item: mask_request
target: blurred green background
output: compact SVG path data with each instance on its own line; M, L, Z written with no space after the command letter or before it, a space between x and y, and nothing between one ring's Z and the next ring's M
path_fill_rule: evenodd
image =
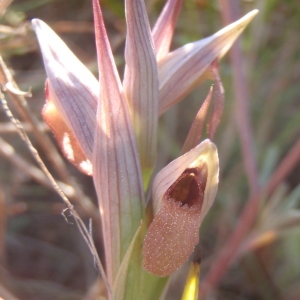
M16 158L2 153L0 159L0 297L7 289L11 294L6 299L98 299L94 284L98 273L94 266L92 256L71 219L67 222L60 212L66 207L53 190L39 183L14 163ZM260 12L244 33L241 40L242 60L240 67L243 73L247 92L244 96L248 103L248 115L253 136L253 142L248 150L255 159L257 174L256 180L262 188L266 185L280 163L300 137L300 44L299 40L300 24L300 4L298 0L232 1L232 6L240 8L239 17L257 7ZM261 199L254 223L244 240L241 248L246 249L235 260L220 282L206 299L300 300L300 184L300 160L273 190ZM27 91L31 86L33 96L27 100L30 112L42 122L41 111L44 104L44 83L46 78L38 45L30 24L31 18L40 18L49 24L97 77L97 71L91 2L86 0L14 0L0 16L0 53L13 75L21 90ZM233 80L233 68L228 55L220 63L220 73L225 89L225 110L215 141L218 147L220 159L220 185L216 200L201 229L201 244L203 260L201 278L205 276L214 263L214 258L222 249L237 224L241 211L252 191L248 182L239 133L239 122L236 94L236 86ZM190 126L212 82L206 81L183 101L171 109L161 118L159 126L159 168L178 156ZM172 49L207 36L223 27L222 10L219 1L197 0L184 0L172 45ZM124 62L123 50L126 32L123 1L117 0L103 0L101 4L109 36L121 76L123 72ZM30 153L0 108L0 135L22 159L31 165L35 165ZM91 178L82 175L66 161L67 173L87 197L96 205L96 198ZM179 299L186 272L185 267L173 279L166 299ZM147 0L147 6L152 26L165 2L160 0ZM93 231L100 256L102 252L101 234L97 225L98 220L94 222ZM55 177L55 170L29 130L29 135ZM92 216L75 201L76 208L86 223ZM271 238L260 244L256 240L271 232ZM53 139L51 132L44 130ZM18 115L12 104L13 111Z

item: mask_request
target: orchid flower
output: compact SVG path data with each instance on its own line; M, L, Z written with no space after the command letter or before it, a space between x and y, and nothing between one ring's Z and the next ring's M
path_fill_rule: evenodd
M105 249L106 269L109 282L113 287L115 299L157 299L152 295L147 297L143 294L147 290L154 289L159 280L149 278L142 266L154 275L161 276L169 276L186 261L199 240L198 233L200 225L214 200L218 183L218 158L216 146L209 140L204 141L172 162L157 174L149 188L157 154L157 130L159 116L170 107L181 100L204 79L212 63L224 55L258 11L251 12L239 20L207 38L189 44L170 52L170 45L182 0L168 0L152 32L149 24L144 1L138 0L125 0L127 31L125 54L126 63L123 83L119 77L107 35L100 6L97 0L93 0L93 6L99 74L99 82L77 58L66 45L43 21L36 19L32 21L41 49L47 74L46 93L47 102L43 111L43 117L54 133L66 157L84 173L93 176L98 199L102 223ZM151 187L154 218L147 232L145 191Z

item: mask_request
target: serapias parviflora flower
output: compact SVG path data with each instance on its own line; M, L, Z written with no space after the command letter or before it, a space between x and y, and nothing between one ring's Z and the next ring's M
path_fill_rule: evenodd
M148 186L157 155L156 145L158 117L170 107L179 101L205 78L205 73L214 60L221 58L256 14L256 10L211 36L200 41L189 44L169 53L169 48L182 0L169 0L153 31L151 32L144 2L139 0L125 0L127 28L126 54L126 64L123 85L119 77L107 36L98 0L93 0L97 52L99 72L99 82L76 57L63 42L44 22L36 19L32 21L41 49L48 78L46 96L48 101L43 113L44 118L51 127L69 159L82 171L93 176L102 219L107 271L109 281L112 285L130 243L144 216L146 206L144 191ZM145 239L144 252L144 264L146 269L160 276L169 275L187 259L198 240L197 234L202 220L212 203L216 192L218 172L218 160L216 148L212 142L207 140L202 143L171 163L156 176L153 186L153 197L156 216ZM154 251L155 243L155 232L162 232L167 246L160 246L160 253ZM174 231L179 226L181 234L186 235L186 250L175 253L180 241L179 235ZM169 226L169 231L160 231L162 222ZM167 261L167 255L172 255L174 259L171 263ZM153 260L166 265L159 267ZM168 212L168 208L174 212L173 218Z
M167 276L171 274L183 264L188 258L199 241L199 229L200 225L211 206L214 200L216 193L218 184L219 164L216 146L209 140L205 140L194 148L180 157L174 160L157 174L154 181L152 193L154 201L153 205L155 216L148 230L143 247L144 267L150 272L159 276Z
M54 106L74 135L74 131L79 144L76 148L82 148L87 160L91 160L92 145L94 140L94 134L99 88L99 83L91 73L76 57L59 37L43 21L35 19L32 23L40 44L48 78L54 92L52 96ZM258 11L254 10L239 20L229 25L210 37L186 45L166 54L168 47L162 42L157 45L161 48L154 50L158 53L163 48L164 56L160 55L158 63L159 89L159 100L158 115L160 115L173 105L183 99L186 95L206 78L205 73L216 58L220 59L227 51ZM169 38L174 33L165 29L169 27L161 21L163 28L154 27L155 32L165 32L165 39ZM162 34L153 34L154 44L160 39ZM43 116L48 124L51 119L51 113L47 113ZM166 7L171 7L170 2L177 4L178 0L167 1ZM80 161L71 160L76 166L80 166ZM80 120L88 119L84 125L80 124ZM50 126L54 130L55 122ZM57 131L63 131L58 126ZM86 173L91 173L90 167Z

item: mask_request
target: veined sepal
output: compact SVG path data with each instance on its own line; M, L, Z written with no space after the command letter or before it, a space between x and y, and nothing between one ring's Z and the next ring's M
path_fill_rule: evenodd
M155 46L156 53L156 57L157 61L159 61L168 54L170 47L175 28L180 11L182 4L183 0L168 0L165 5L161 13L152 30L152 35Z
M37 36L40 46L49 83L51 90L51 99L59 113L78 141L80 146L88 160L92 161L92 154L93 148L96 118L97 103L99 96L99 83L92 73L85 67L66 45L46 23L38 19L33 19L32 24Z
M147 190L149 181L156 162L157 150L157 137L158 115L159 86L157 65L150 27L145 5L144 1L136 0L125 0L125 8L127 27L127 32L125 52L126 67L125 68L123 86L124 94L130 106L132 121L137 143L144 184L144 189Z
M93 0L93 4L95 24L96 43L98 59L101 101L98 102L94 145L93 152L93 177L99 203L105 244L105 251L107 274L110 283L113 284L119 268L144 215L145 203L139 158L132 122L130 115L129 106L125 98L106 32L100 7L98 0Z
M213 61L217 59L221 59L250 22L258 12L258 10L253 10L237 21L227 26L211 36L192 43L187 44L167 54L158 64L159 77L160 87L159 114L163 113L174 104L183 99L187 94L204 80L207 76L208 69Z
M87 175L92 176L92 166L91 162L87 159L76 137L72 131L66 123L56 107L53 100L52 100L55 95L51 86L51 85L47 79L45 86L46 103L45 104L42 111L42 115L45 121L52 131L65 157L73 164L82 172Z

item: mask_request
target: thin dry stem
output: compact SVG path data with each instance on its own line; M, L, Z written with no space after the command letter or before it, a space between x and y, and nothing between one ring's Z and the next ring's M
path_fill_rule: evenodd
M243 67L243 63L244 59L238 39L237 42L232 47L229 53L232 64L233 72L233 84L236 103L236 110L235 114L238 132L240 140L245 167L250 189L250 194L253 196L259 187L256 163L254 153L252 132L249 119L248 96L248 89ZM222 13L225 25L230 24L239 17L239 9L237 1L219 0L222 9Z
M0 134L10 133L17 133L17 129L16 129L15 125L14 125L10 122L1 122L0 125ZM21 124L25 132L32 132L32 126L31 126L28 124L23 122ZM49 131L49 127L44 123L39 123L38 125L41 131L45 132Z
M213 266L204 280L203 285L199 299L203 298L206 293L218 283L222 276L228 268L238 252L239 247L242 243L244 237L254 223L259 207L261 197L264 191L262 188L259 192L258 190L259 186L255 159L253 149L253 139L249 121L248 104L247 105L248 94L246 82L241 68L243 60L241 49L238 44L234 44L230 52L230 55L233 67L234 85L234 89L236 101L236 121L242 149L245 166L250 188L250 197L239 219L235 230L232 234L227 243L215 260ZM230 2L227 0L219 0L222 10L223 17L226 24L230 23L234 19L238 16L238 6L237 2Z
M5 257L5 241L6 223L6 218L5 199L4 190L2 185L0 183L0 265L2 266L4 265ZM1 270L0 275L2 275L2 271ZM1 146L0 148L1 150Z
M24 158L17 154L14 148L4 140L0 137L0 155L4 157L9 161L16 167L33 179L42 185L53 190L54 190L54 188L49 180L42 171L33 165L27 162ZM74 196L74 192L73 188L62 183L58 182L59 186L63 189L65 194L69 197L73 197Z
M267 194L272 194L275 189L279 184L290 172L296 165L298 161L299 163L300 157L300 139L299 139L285 157L284 157L282 161L267 184L265 188Z

